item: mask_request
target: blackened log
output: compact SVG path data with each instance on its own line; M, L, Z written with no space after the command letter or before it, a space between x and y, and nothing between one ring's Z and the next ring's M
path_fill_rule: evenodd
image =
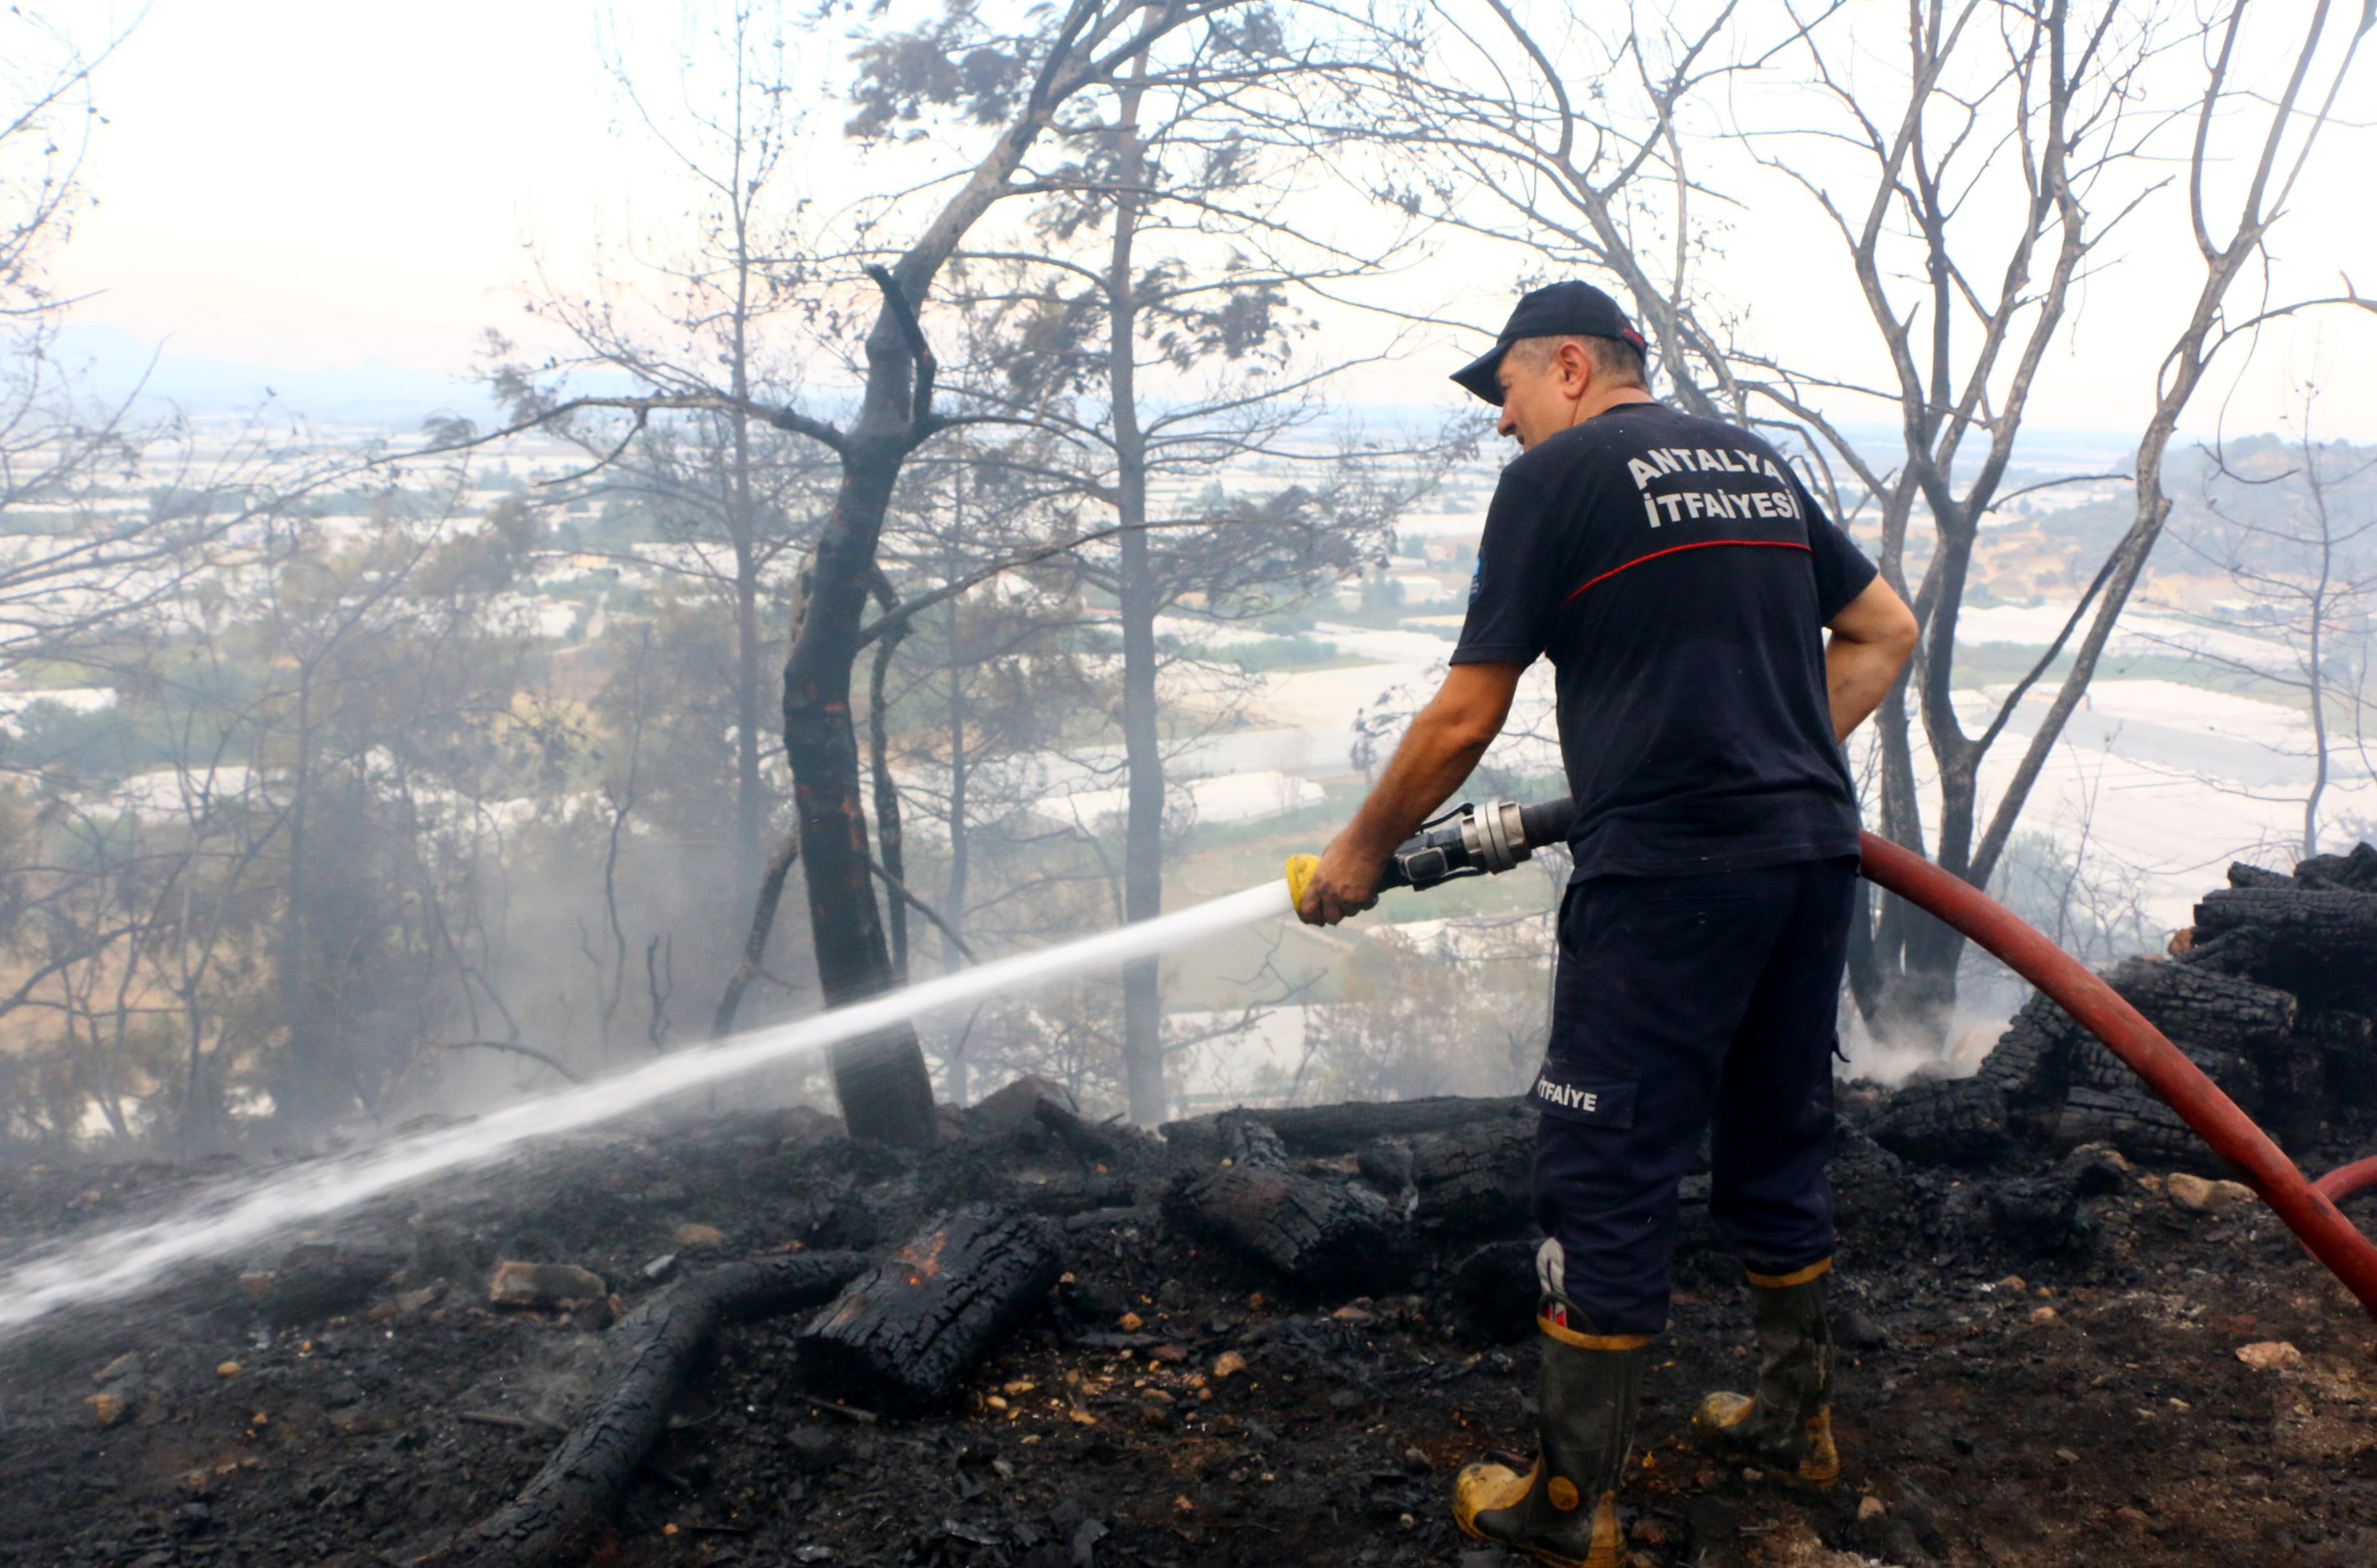
M2216 890L2196 907L2192 946L2186 957L2187 966L2213 969L2292 991L2306 1007L2377 1013L2377 893L2328 888Z
M1319 1290L1374 1291L1390 1288L1409 1277L1414 1256L1405 1228L1383 1197L1363 1186L1322 1180L1279 1167L1232 1167L1213 1173L1177 1193L1167 1209L1264 1261L1284 1275Z
M2249 1061L2272 1076L2290 1079L2288 1035L2299 1008L2293 994L2240 978L2218 967L2132 957L2105 972L2108 983L2169 1037L2184 1046L2203 1046L2241 1060ZM2051 1131L2060 1118L2065 1096L2076 1081L2107 1088L2106 1066L2118 1062L2081 1026L2044 994L2032 993L1976 1075L2001 1096L2009 1133L2026 1137ZM1927 1102L1893 1118L1885 1143L1914 1159L1927 1158L1910 1146L1931 1134L1943 1110ZM2235 1079L2232 1094L2258 1101L2259 1080ZM1986 1107L1974 1107L1975 1114L1986 1121ZM2088 1072L2079 1070L2085 1052Z
M2294 879L2286 874L2244 863L2232 863L2227 872L2228 885L2234 889L2267 889L2296 887Z
M1281 1143L1265 1125L1224 1117L1222 1124L1228 1163L1203 1176L1182 1182L1166 1198L1167 1213L1259 1259L1286 1277L1319 1291L1378 1292L1405 1282L1418 1259L1411 1228L1378 1192L1357 1183L1302 1174L1288 1167Z
M2095 1143L2109 1144L2131 1159L2153 1167L2177 1169L2220 1177L2230 1174L2223 1163L2175 1111L2134 1078L2111 1089L2076 1085L2070 1090L2057 1130L2058 1141L2067 1146Z
M2342 1106L2365 1107L2377 1104L2377 1027L2366 1014L2333 1009L2308 1015L2296 1031L2297 1038L2319 1053L2324 1070L2325 1092L2331 1101Z
M2315 856L2297 865L2293 881L2301 887L2328 887L2377 894L2377 848L2365 842L2357 845L2348 854Z
M2296 998L2287 991L2185 965L2132 956L2104 975L2113 988L2173 1040L2252 1057L2281 1038L2293 1027L2299 1008Z
M1136 1204L1136 1189L1130 1180L1109 1175L1091 1175L1038 1181L1011 1181L1002 1200L1033 1213L1061 1218L1101 1209L1126 1209Z
M1078 1102L1066 1085L1037 1074L1025 1074L963 1110L963 1120L982 1133L1001 1136L1030 1135L1037 1129L1036 1109L1045 1102L1078 1113Z
M2066 1146L2102 1141L2141 1161L2215 1171L2221 1167L2186 1124L2147 1090L2128 1066L2042 994L2032 994L1973 1082L1994 1088L2002 1098L2009 1132L2023 1137L2044 1131ZM2222 967L2132 957L2105 972L2106 980L2251 1116L2272 1115L2280 1140L2317 1120L2306 1108L2301 1067L2306 1054L2291 1034L2300 1009L2294 994L2240 977ZM1896 1099L1867 1131L1906 1158L1970 1164L1987 1153L1988 1108L1983 1090L1926 1090L1902 1107Z
M1034 1107L1034 1118L1038 1125L1046 1129L1077 1156L1095 1163L1115 1162L1120 1158L1120 1147L1116 1141L1090 1124L1076 1112L1054 1103L1044 1101Z
M721 1325L757 1319L824 1301L860 1271L864 1261L853 1253L796 1253L731 1264L681 1281L642 1303L605 1336L605 1371L587 1413L548 1462L511 1502L423 1560L460 1568L512 1568L585 1558L634 1474L665 1428L671 1402L686 1376L701 1362Z
M2195 908L2194 927L2199 939L2217 937L2234 930L2252 929L2264 932L2304 957L2323 962L2367 961L2377 953L2377 893L2324 889L2248 889L2214 890Z
M2276 962L2272 933L2256 928L2248 927L2226 931L2217 936L2207 936L2191 928L2184 933L2186 945L2173 947L2175 959L2184 966L2245 979L2255 979L2276 974L2282 966Z
M1997 1240L2032 1256L2053 1257L2086 1253L2094 1243L2098 1229L2070 1184L2048 1176L2015 1178L1991 1185L1986 1194L1986 1210L1990 1229Z
M1122 1149L1118 1141L1081 1116L1077 1100L1063 1084L1038 1075L1024 1075L963 1111L961 1119L978 1133L1033 1141L1045 1135L1056 1139L1078 1156L1094 1163L1118 1161Z
M945 1404L979 1357L1040 1304L1062 1273L1061 1253L1052 1233L1040 1220L970 1205L937 1220L907 1241L894 1256L856 1278L798 1337L803 1365L815 1387L869 1408L923 1410Z
M2239 1053L2202 1046L2191 1041L2175 1040L2174 1045L2249 1116L2259 1118L2266 1107L2262 1079L2253 1062ZM2071 1087L2105 1091L2124 1091L2142 1084L2134 1070L2097 1040L2091 1038L2083 1042L2074 1055Z
M2102 1232L2089 1200L2123 1190L2128 1178L2126 1163L2100 1145L2075 1149L2053 1170L1994 1183L1982 1183L1988 1227L1997 1241L2038 1257L2080 1256L2092 1251ZM1971 1199L1956 1205L1971 1214Z
M2069 1084L2072 1053L2089 1033L2043 993L2032 992L1978 1070L1976 1080L1997 1091L2007 1112L2017 1118L2058 1107Z
M1324 1158L1351 1154L1381 1140L1410 1137L1502 1117L1520 1102L1516 1097L1471 1098L1451 1096L1382 1103L1359 1102L1253 1111L1237 1110L1165 1124L1161 1130L1169 1145L1196 1159L1208 1158L1221 1146L1224 1122L1232 1118L1257 1117L1271 1128L1288 1154L1300 1158Z
M2281 1144L2297 1148L2323 1119L2318 1054L2292 1037L2300 1007L2293 993L2209 967L2132 957L2107 972L2106 980ZM2132 1071L2094 1038L2084 1041L2074 1059L2074 1082L2126 1094L2139 1086ZM2148 1140L2151 1148L2166 1142L2159 1131Z
M1429 1232L1484 1239L1528 1224L1532 1207L1532 1167L1537 1115L1516 1104L1504 1115L1406 1140L1410 1156L1408 1182L1415 1199L1415 1218Z
M2132 956L2103 974L2106 981L2169 1038L2251 1057L2291 1030L2299 1007L2290 992L2190 965ZM2051 1000L2034 991L1977 1075L1998 1087L2014 1103L2058 1095L2069 1083L2070 1052L2092 1036Z
M2005 1097L1993 1083L1975 1077L1962 1079L1912 1081L1892 1096L1861 1130L1888 1151L1910 1162L1968 1167L1985 1165L2009 1151L2014 1143Z
M1357 1168L1363 1178L1377 1190L1386 1194L1401 1194L1408 1200L1412 1195L1414 1159L1412 1140L1388 1139L1365 1147L1357 1155Z

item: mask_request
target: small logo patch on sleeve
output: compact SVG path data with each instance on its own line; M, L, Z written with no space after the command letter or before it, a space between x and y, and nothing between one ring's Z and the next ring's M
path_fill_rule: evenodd
M1540 1066L1535 1082L1526 1097L1527 1102L1544 1115L1600 1127L1627 1129L1632 1127L1637 1087L1635 1083L1612 1083L1581 1077L1548 1060Z

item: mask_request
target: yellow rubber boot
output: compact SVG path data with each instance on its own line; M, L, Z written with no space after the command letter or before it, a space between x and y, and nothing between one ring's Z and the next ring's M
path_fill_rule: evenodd
M1721 1454L1817 1489L1829 1488L1839 1477L1840 1462L1830 1424L1828 1405L1833 1355L1826 1318L1824 1277L1833 1266L1830 1258L1786 1275L1749 1274L1762 1365L1755 1396L1714 1392L1704 1398L1693 1421L1704 1445Z
M1545 1336L1538 1379L1539 1446L1536 1463L1523 1475L1501 1464L1479 1463L1464 1468L1455 1481L1454 1516L1464 1533L1525 1554L1553 1568L1617 1568L1624 1551L1615 1497L1627 1456L1650 1335L1602 1336L1577 1331L1574 1311L1553 1309L1537 1319Z

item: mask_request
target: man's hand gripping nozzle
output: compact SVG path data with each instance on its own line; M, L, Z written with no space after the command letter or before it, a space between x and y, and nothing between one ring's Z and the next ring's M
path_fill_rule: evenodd
M1404 887L1422 891L1455 879L1498 874L1532 858L1535 849L1564 840L1574 814L1571 800L1562 799L1525 806L1501 799L1478 806L1466 802L1429 821L1394 850L1376 885L1381 890ZM1285 872L1292 905L1300 910L1319 858L1308 853L1287 857Z

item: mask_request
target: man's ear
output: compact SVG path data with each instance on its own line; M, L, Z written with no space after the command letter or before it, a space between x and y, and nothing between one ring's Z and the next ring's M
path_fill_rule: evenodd
M1556 351L1562 370L1563 391L1573 389L1575 395L1580 397L1589 391L1593 376L1593 364L1582 345L1572 341L1560 343Z

